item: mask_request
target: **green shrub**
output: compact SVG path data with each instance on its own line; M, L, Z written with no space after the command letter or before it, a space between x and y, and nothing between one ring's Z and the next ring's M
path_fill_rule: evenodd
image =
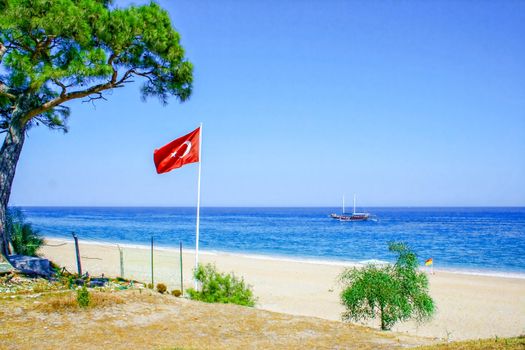
M347 308L343 315L343 320L352 320L357 321L376 317L380 318L382 330L389 330L397 321L403 321L413 318L420 322L430 318L434 312L435 307L432 299L428 294L428 280L425 274L418 270L417 256L403 243L390 243L389 250L398 254L396 265L377 266L373 265L368 265L362 268L356 268L346 269L340 278L344 285L341 295L342 304Z
M83 308L85 308L89 306L90 302L90 294L88 290L85 285L83 287L77 290L77 301L79 306Z
M71 289L75 286L75 277L71 275L69 275L68 277L67 275L66 283L68 288Z
M177 290L172 290L171 294L176 297L180 297L182 294L182 292L180 290L176 289Z
M194 272L194 276L201 286L200 290L188 289L187 291L191 299L212 303L230 303L247 306L254 306L256 301L251 286L247 285L242 278L238 279L233 273L227 274L218 272L214 265L208 264L206 265L199 265L197 270Z
M30 223L26 222L23 213L18 209L9 209L7 213L6 222L6 231L16 253L22 255L37 256L37 251L44 243L44 239L39 235L38 231L34 229Z
M167 290L167 289L166 285L162 283L158 283L156 288L159 293L164 294Z

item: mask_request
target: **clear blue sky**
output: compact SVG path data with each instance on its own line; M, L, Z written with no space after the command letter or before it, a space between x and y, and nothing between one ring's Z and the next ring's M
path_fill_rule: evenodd
M204 123L202 195L203 206L338 206L342 195L358 194L361 206L525 206L525 1L186 1L159 1L169 12L195 70L194 94L188 103L180 104L174 100L165 108L157 100L141 101L138 84L117 90L95 105L73 102L69 133L65 135L38 127L30 131L18 168L11 201L11 205L182 206L196 205L196 163L164 175L156 175L152 160L152 150ZM128 2L116 1L120 7Z

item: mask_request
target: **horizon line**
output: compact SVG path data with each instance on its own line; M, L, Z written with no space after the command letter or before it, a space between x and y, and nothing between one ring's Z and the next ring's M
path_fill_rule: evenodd
M160 206L144 205L131 206L119 205L11 205L7 207L16 208L22 208L26 207L39 208L196 208L196 206L190 206L184 205L180 206L158 205ZM479 205L446 205L442 206L436 205L401 205L397 206L391 205L374 205L370 206L358 206L361 208L525 208L525 205L493 205L489 206ZM340 206L315 206L311 205L301 206L219 206L221 205L215 206L201 206L201 208L291 208L336 208Z

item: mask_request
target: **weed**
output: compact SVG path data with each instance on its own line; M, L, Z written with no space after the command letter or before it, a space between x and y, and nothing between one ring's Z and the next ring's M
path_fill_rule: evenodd
M158 283L160 284L157 284L157 291L162 294L166 293L167 289L166 285L162 283Z
M77 290L77 301L79 306L83 308L85 308L89 306L90 302L90 294L88 290L85 285L83 287Z

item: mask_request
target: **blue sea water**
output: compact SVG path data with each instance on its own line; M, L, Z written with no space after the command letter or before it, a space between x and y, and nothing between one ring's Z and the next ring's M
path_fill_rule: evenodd
M377 217L377 221L359 222L341 222L328 218L329 213L340 211L335 208L201 208L201 249L239 253L258 254L292 258L357 262L374 259L392 261L396 258L387 250L389 241L402 241L408 243L422 260L432 257L436 268L492 273L516 273L525 276L525 208L372 208L368 210ZM27 218L45 237L71 238L71 232L75 232L81 240L139 244L148 244L152 234L158 246L178 246L180 240L185 248L193 248L195 243L195 208L126 208L84 207L22 207Z

